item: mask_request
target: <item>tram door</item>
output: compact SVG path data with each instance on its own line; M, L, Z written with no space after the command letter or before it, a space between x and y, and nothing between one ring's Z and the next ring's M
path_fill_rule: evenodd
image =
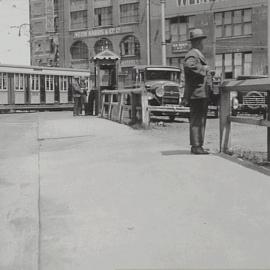
M46 103L46 99L45 86L45 75L41 75L40 78L40 103Z
M25 74L16 73L18 74L14 74L14 90L15 100L14 98L15 104L25 104L25 90L26 82L25 84L26 78Z
M59 76L55 76L54 79L54 97L55 103L60 103L60 89L59 84L60 76L58 77Z
M68 77L68 103L72 103L73 101L72 85L72 77Z
M28 75L25 75L25 104L30 104L30 86L31 82L30 79L30 75L26 74Z
M9 88L8 95L8 104L14 104L15 95L14 92L14 73L9 73L8 76L8 90Z

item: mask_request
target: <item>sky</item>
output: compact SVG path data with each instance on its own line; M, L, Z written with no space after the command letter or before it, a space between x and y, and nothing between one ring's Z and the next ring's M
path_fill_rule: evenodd
M30 45L29 41L30 37L29 32L29 0L0 0L0 30L1 34L0 51L0 63L5 64L9 64L30 65ZM19 27L21 26L21 36L19 36ZM22 24L28 24L22 26Z

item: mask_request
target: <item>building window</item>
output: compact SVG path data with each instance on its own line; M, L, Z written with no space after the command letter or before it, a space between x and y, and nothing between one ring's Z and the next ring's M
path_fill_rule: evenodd
M216 73L217 75L222 77L225 79L231 79L236 78L240 75L250 75L252 72L252 53L250 52L246 52L242 53L235 53L217 54L215 58L216 65Z
M74 43L73 44L70 50L72 59L75 60L88 60L88 49L87 45L83 42L82 41L78 41Z
M112 25L112 7L105 7L101 8L95 8L94 13L95 13L95 17L94 24L96 26L103 26Z
M97 54L107 49L112 51L113 50L113 46L111 41L110 40L106 38L103 38L99 40L95 43L94 49L96 54Z
M87 10L82 10L80 11L74 11L70 13L70 29L73 30L87 28Z
M58 0L54 0L54 31L57 32L58 32L59 28L59 2Z
M250 9L244 9L240 10L230 11L215 13L216 37L216 38L220 38L236 36L248 35L252 34L251 23L252 25L252 10Z
M194 20L195 16L188 16L190 17L184 16L180 16L182 17L176 17L168 20L169 22L167 23L166 40L170 40L172 42L186 41L188 38L188 34L190 29L194 28Z
M72 11L87 10L87 0L70 0L70 9L71 13Z
M120 22L121 24L138 22L139 20L139 3L132 3L128 4L124 4L120 5Z
M135 36L128 36L126 37L122 40L120 45L121 49L121 56L133 56L140 57L140 44L138 40Z
M15 90L23 91L24 89L24 75L22 74L14 74L14 80Z
M0 90L7 90L7 86L8 78L7 73L0 73Z

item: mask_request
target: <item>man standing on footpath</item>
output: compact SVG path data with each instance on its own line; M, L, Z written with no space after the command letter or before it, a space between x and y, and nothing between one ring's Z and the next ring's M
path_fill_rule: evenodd
M213 71L210 71L205 58L202 52L203 50L203 41L207 36L202 33L204 32L200 29L193 29L190 33L189 41L191 42L191 49L185 57L184 67L185 79L185 87L183 103L185 105L190 105L190 136L191 154L209 154L203 147L204 142L205 130L208 108L208 103L209 93L211 90L211 82Z
M80 86L79 81L79 77L74 77L72 83L72 89L74 101L74 105L73 116L77 116L80 115L81 111L81 96L83 92Z

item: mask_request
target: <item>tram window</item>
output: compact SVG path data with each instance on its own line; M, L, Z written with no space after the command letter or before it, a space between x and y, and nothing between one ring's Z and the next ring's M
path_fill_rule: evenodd
M40 89L40 76L38 75L31 75L31 90L35 91L39 91Z
M51 75L47 75L45 81L45 90L52 91L54 90L54 76Z
M0 73L0 90L6 90L7 88L7 74L5 73Z
M24 75L22 74L15 74L14 76L14 80L15 88L16 90L23 91L24 89Z
M59 77L60 85L60 90L63 91L68 91L68 78L65 76L61 76Z

